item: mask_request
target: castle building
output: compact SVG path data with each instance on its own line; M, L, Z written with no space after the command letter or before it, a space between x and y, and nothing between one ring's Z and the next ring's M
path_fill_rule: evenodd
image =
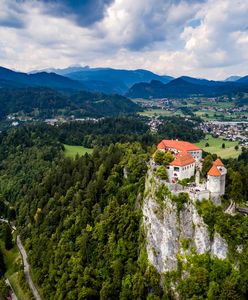
M193 144L184 141L172 140L163 140L158 144L157 149L163 151L172 151L175 155L175 159L171 162L167 168L168 177L171 182L175 182L178 180L182 180L194 176L196 168L197 163L199 163L202 158L202 149Z
M163 140L158 144L157 149L159 150L166 151L170 151L176 154L182 152L188 152L196 161L200 161L202 158L202 149L195 145L191 143L185 141L173 140Z
M214 161L212 166L207 174L207 182L204 181L200 184L200 171L202 167L202 149L193 144L184 141L172 140L163 140L158 144L157 149L161 151L171 151L174 155L174 159L167 167L168 181L169 185L173 190L173 184L177 183L179 179L180 180L187 179L195 176L195 185L190 187L189 187L187 191L192 199L197 199L201 201L203 199L211 199L216 205L220 205L220 196L225 194L225 183L227 171L220 159L217 159ZM184 188L184 192L186 191Z
M225 191L225 182L227 171L222 162L220 159L218 159L214 161L212 166L207 175L207 188L210 192L212 197L224 195Z

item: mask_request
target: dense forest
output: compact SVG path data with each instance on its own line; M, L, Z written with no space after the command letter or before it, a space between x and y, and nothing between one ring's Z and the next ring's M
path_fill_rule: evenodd
M129 115L131 116L109 117L95 121L92 120L80 122L68 122L55 127L49 126L42 123L35 126L31 125L32 130L37 131L43 130L60 142L65 144L80 145L87 147L102 146L118 142L122 143L139 141L142 145L153 145L158 143L162 139L180 139L195 142L203 138L204 136L203 132L195 127L200 123L200 119L194 118L188 122L181 117L168 117L161 119L162 123L159 125L156 133L151 133L147 118L135 115Z
M129 117L109 118L96 122L69 123L56 127L39 124L10 129L0 135L0 190L1 214L15 220L28 253L34 279L40 288L44 299L169 299L170 292L167 284L172 280L178 281L178 274L166 274L164 286L161 286L160 277L148 262L145 247L145 236L143 231L141 210L148 159L153 151L152 147L163 134L163 138L179 138L194 141L202 137L203 133L195 129L194 122L171 118L165 118L155 134L151 134L142 118ZM226 217L223 212L213 207L208 202L198 206L199 210L210 228L218 228L227 239L236 256L236 246L242 242L244 250L240 258L241 263L235 272L229 262L219 263L206 256L196 258L189 267L189 277L179 282L178 291L182 299L203 299L210 295L209 299L222 295L219 299L244 299L247 294L247 271L248 227L246 216ZM248 154L244 149L238 160L225 160L228 170L226 202L238 191L237 202L241 204L248 200L247 190ZM93 153L71 159L64 156L63 147L64 142L79 145L95 146ZM216 157L209 156L209 162Z
M60 115L65 116L69 116L73 115L76 117L100 117L125 113L132 113L141 110L141 108L126 97L115 94L116 95L107 95L99 93L94 93L83 91L66 94L46 87L29 87L25 88L10 89L6 88L0 89L0 119L5 117L9 114L18 113L22 113L29 116L37 118L49 118Z

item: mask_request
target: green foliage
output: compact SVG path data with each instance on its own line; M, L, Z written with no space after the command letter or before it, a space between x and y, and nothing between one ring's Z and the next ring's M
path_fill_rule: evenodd
M233 201L237 203L238 203L242 202L243 196L243 186L241 174L238 172L231 172L231 178L232 182L231 187L231 191L230 195Z
M49 88L41 87L27 87L29 88L7 89L0 88L0 101L1 105L0 114L0 119L11 113L23 113L29 116L42 119L54 117L60 115L69 116L73 115L76 117L99 117L115 115L123 113L133 113L141 110L139 106L126 97L115 94L113 95L108 95L100 93L94 93L83 91L69 95L64 94Z
M179 193L179 195L178 196L172 195L171 199L176 203L177 207L177 211L180 212L186 202L187 203L189 200L189 195L186 193Z
M164 180L168 179L168 175L166 170L165 167L161 166L159 166L156 171L156 176L157 176L163 180Z
M12 237L11 230L8 224L4 223L3 226L2 233L3 231L3 237L4 243L6 250L10 250L13 246L13 242Z
M0 299L2 300L7 299L7 298L9 295L9 288L4 281L4 280L2 277L0 280Z
M179 292L182 299L242 299L247 296L248 276L248 248L247 241L248 223L246 217L240 215L232 216L224 214L221 207L215 207L211 202L203 201L197 205L198 210L209 227L212 235L217 231L226 239L232 255L229 260L234 264L236 256L240 262L235 271L229 262L212 259L208 256L194 256L184 270L189 271L189 276L179 281L179 273L167 277L165 292L160 287L160 277L152 267L148 265L144 242L144 233L141 228L142 218L141 209L148 158L146 145L157 140L161 136L145 134L147 127L141 119L137 121L135 134L130 135L135 128L135 121L130 116L130 127L126 118L119 118L111 129L112 120L101 121L95 125L90 122L78 125L76 123L66 124L57 128L41 125L13 129L0 135L0 208L3 215L11 214L16 221L27 250L35 281L42 291L45 299L166 299L169 294L168 283L171 279L174 284L179 282ZM247 175L248 152L244 149L239 160L231 160L225 163L230 171L227 177L227 199L242 181L242 201L247 201ZM77 145L79 140L89 146L95 145L93 153L71 159L63 155L61 141ZM172 196L165 185L161 185L155 195L162 208L167 197L171 197L176 204L179 213L188 199L187 195L182 193L178 197ZM236 252L238 244L243 246L243 253ZM133 142L122 144L110 144L127 141ZM181 241L186 249L187 242ZM139 141L134 143L137 136Z
M245 299L245 293L241 287L241 278L237 271L234 270L229 262L225 260L216 259L211 259L208 254L203 254L189 257L189 262L186 267L188 272L189 272L189 276L182 280L178 286L178 290L180 294L180 299Z
M6 267L4 261L4 259L2 251L0 251L0 278L3 276L6 271Z
M236 250L239 245L248 245L248 234L247 236L248 228L248 220L246 216L238 214L233 216L224 213L221 207L217 207L210 201L205 200L197 203L198 212L202 215L204 222L208 225L212 238L215 231L219 232L221 236L223 236L227 242L229 247L229 251L237 255Z
M152 291L153 296L160 298L163 293L159 285L159 275L148 265L144 245L143 233L140 228L142 214L140 210L145 178L149 156L146 151L139 143L110 145L109 147L96 147L91 155L78 156L73 160L61 155L60 146L48 135L38 139L37 132L22 128L23 135L21 141L16 140L17 146L7 142L10 137L7 133L3 139L2 150L9 148L9 154L2 162L0 173L0 178L2 182L0 186L4 201L10 202L16 208L18 227L28 252L29 258L35 281L41 289L45 299L121 299L144 299ZM57 153L53 160L46 160L44 156L48 147L51 153ZM19 136L18 129L13 133ZM124 167L127 173L124 177ZM19 153L20 143L22 148Z
M204 159L202 167L202 176L205 177L206 177L207 172L209 171L212 166L213 160L213 158L211 154L210 154L208 155L204 158Z
M167 117L161 118L163 122L162 123L158 128L158 134L162 136L163 139L178 139L187 141L192 142L198 141L203 138L204 138L204 134L201 130L196 128L199 122L199 119L195 118L191 118L191 120L186 120L184 119L186 118L173 116L174 117Z
M157 150L154 155L154 160L156 164L162 165L162 164L166 166L167 165L172 161L174 160L174 158L171 152L169 151L165 151Z

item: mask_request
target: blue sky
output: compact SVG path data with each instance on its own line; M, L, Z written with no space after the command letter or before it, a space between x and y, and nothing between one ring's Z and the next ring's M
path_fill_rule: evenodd
M18 70L29 71L33 69L41 69L49 67L64 67L77 64L95 67L109 67L130 69L145 68L161 74L166 74L174 76L186 75L216 79L222 79L230 75L248 75L248 0L242 0L80 0L0 0L0 65Z

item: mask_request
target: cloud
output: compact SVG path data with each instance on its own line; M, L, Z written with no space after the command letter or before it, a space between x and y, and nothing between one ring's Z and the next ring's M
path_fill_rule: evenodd
M127 1L117 0L106 10L106 15L103 21L99 26L104 33L106 37L116 44L129 49L137 51L146 48L151 48L154 43L165 41L170 45L171 39L177 40L177 37L183 29L186 24L187 20L193 17L199 7L199 1L170 1L156 0L152 1L146 0L125 0Z
M1 0L0 5L0 64L12 68L24 70L51 67L65 67L72 64L82 64L86 65L134 69L135 68L146 68L164 74L179 76L183 74L191 76L217 78L223 78L230 74L246 74L248 69L248 30L247 26L248 2L237 0L208 0L204 1L196 0L152 0L107 0L73 1L63 0L59 1L51 0L43 1L21 0Z
M25 11L16 1L12 1L6 2L8 1L4 1L1 3L0 18L0 27L8 27L12 28L21 29L25 27Z
M85 27L90 26L96 22L100 21L104 17L105 11L109 5L114 1L112 0L59 0L61 1L55 0L43 0L44 5L43 8L43 12L50 15L63 18L68 18L76 23L80 26Z

